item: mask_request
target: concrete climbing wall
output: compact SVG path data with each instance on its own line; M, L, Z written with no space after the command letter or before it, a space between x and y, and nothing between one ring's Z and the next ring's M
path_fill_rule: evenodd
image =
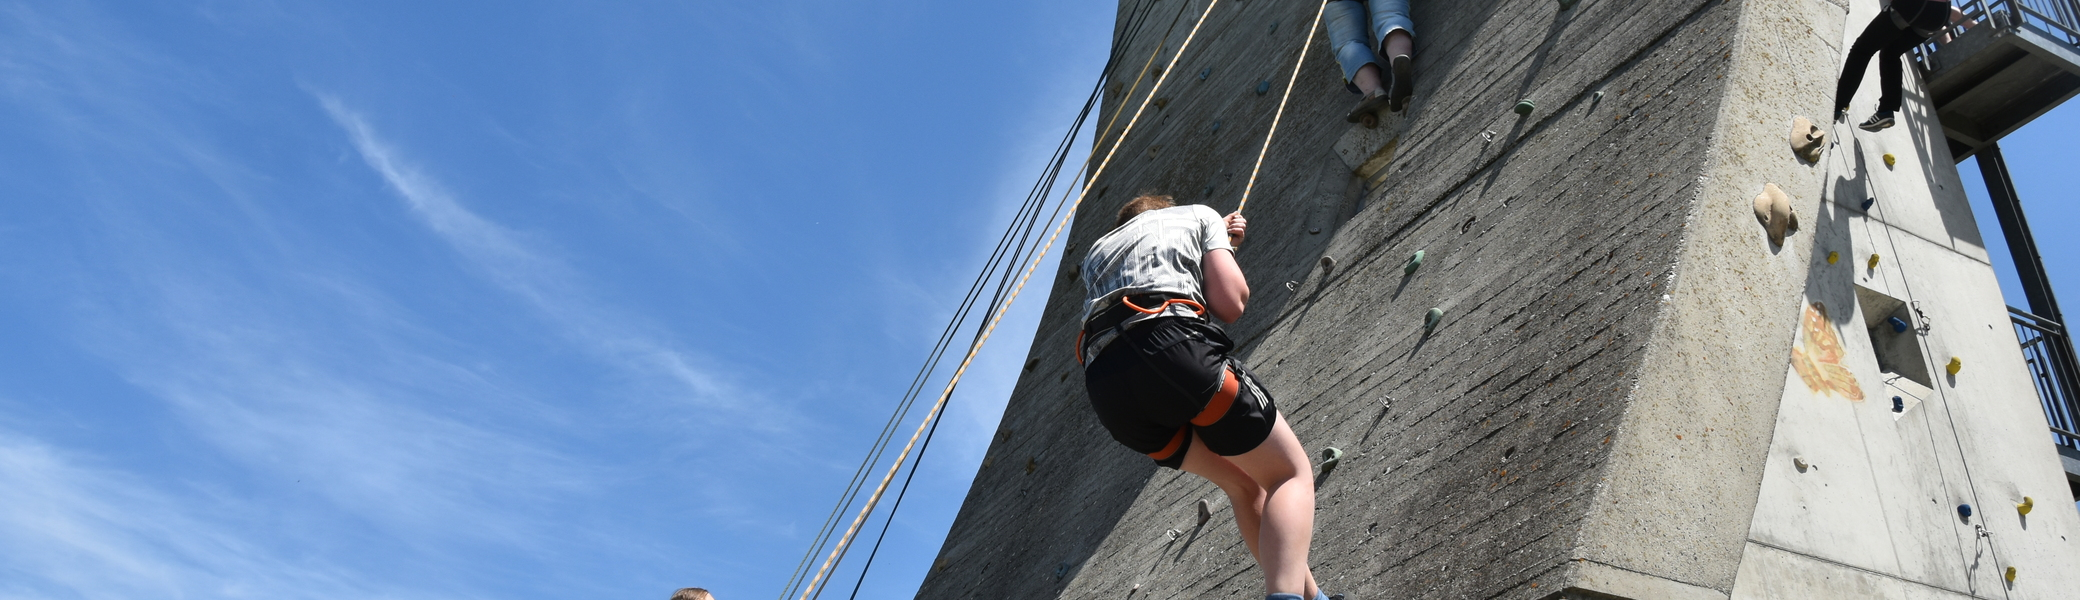
M1585 0L1565 11L1554 2L1416 2L1419 84L1412 108L1369 130L1341 121L1351 104L1320 32L1249 208L1253 231L1239 258L1255 290L1247 317L1230 329L1309 449L1341 448L1341 466L1321 476L1313 564L1326 589L1360 598L1751 598L1890 597L1879 580L1995 597L2055 597L2074 588L2076 521L2069 509L2013 340L1999 317L2002 307L1949 160L1925 114L1886 134L1842 141L1814 164L1795 157L1786 138L1794 115L1826 116L1851 8L1831 0ZM1221 0L1075 224L1022 380L920 598L1259 598L1262 583L1218 491L1197 477L1160 469L1111 441L1091 416L1072 353L1082 295L1074 264L1135 192L1160 192L1227 211L1235 206L1316 3ZM1968 365L1957 381L1934 380L1924 399L1895 422L1855 285L1929 312L1924 355L1961 354ZM1151 52L1165 65L1208 0L1158 0L1149 26L1129 39L1105 100L1105 118L1139 107L1144 92L1128 93ZM1807 306L1822 301L1865 401L1814 394L1791 364ZM1780 247L1769 242L1751 203L1769 182L1782 188L1803 222ZM1956 517L1903 506L1924 493L1976 493L1994 545ZM2003 494L2038 489L2039 510L2020 525ZM1876 435L1897 422L1931 432L1911 443ZM2016 587L1994 586L1987 572L2021 564ZM1903 158L1894 171L1872 166L1878 148ZM1887 203L1867 216L1855 199L1876 194ZM1217 516L1199 525L1197 500L1213 501ZM1435 307L1445 318L1426 336L1423 315ZM1873 244L1890 262L1862 269ZM1419 249L1427 260L1410 275L1403 265Z

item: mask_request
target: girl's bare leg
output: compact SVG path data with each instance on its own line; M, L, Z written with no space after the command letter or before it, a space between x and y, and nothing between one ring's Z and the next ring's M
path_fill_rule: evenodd
M1252 452L1236 457L1221 457L1209 449L1195 436L1181 469L1212 481L1227 494L1246 545L1266 575L1266 593L1297 593L1311 600L1319 594L1319 586L1305 564L1307 548L1311 542L1313 503L1312 471L1305 453L1281 415L1270 438ZM1279 548L1280 560L1293 564L1275 563L1266 554L1260 541L1274 526L1265 522L1267 509L1274 498L1260 478L1237 464L1234 460L1264 452L1280 438L1281 432L1291 446L1281 444L1278 453L1291 453L1299 458L1297 472L1288 463L1285 470L1304 477L1297 486L1291 484L1292 476L1279 481L1285 497L1280 499L1279 528L1273 537L1283 543L1291 545L1291 512L1294 500L1304 495L1304 516L1297 554L1290 548ZM1291 572L1293 565L1297 565L1300 585L1294 585ZM1273 578L1275 569L1280 577ZM1278 462L1258 460L1252 462Z

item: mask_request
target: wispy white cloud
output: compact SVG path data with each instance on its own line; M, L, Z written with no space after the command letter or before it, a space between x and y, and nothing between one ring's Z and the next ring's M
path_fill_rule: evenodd
M250 507L221 497L171 495L140 484L138 474L94 465L91 459L69 455L11 430L0 429L0 502L0 532L0 573L0 599L105 598L267 598L271 599L373 597L411 598L415 596L400 590L375 591L364 577L321 564L309 564L286 558L282 549L258 545L227 522Z

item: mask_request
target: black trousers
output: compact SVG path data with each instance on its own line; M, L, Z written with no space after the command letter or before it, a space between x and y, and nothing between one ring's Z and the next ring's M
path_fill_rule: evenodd
M1950 7L1947 1L1906 0L1893 3L1895 8L1880 12L1858 37L1848 52L1847 61L1838 82L1836 104L1837 109L1848 107L1861 82L1873 56L1880 58L1881 92L1878 112L1896 112L1902 104L1903 70L1902 55L1929 39L1915 30L1931 31L1940 29L1949 21ZM1892 15L1893 10L1912 18L1911 26L1903 29L1896 25Z

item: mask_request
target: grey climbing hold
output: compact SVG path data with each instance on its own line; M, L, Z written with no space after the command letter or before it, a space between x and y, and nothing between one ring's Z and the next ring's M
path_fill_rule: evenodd
M1072 566L1070 562L1061 562L1058 566L1054 574L1058 580L1064 577Z
M1523 115L1531 115L1536 109L1536 105L1531 99L1524 99L1515 105L1514 110L1516 114Z
M1174 528L1166 530L1165 535L1168 540L1175 541L1183 532Z
M1273 21L1270 25L1267 31L1267 35L1275 32L1280 23L1279 21Z
M1411 275L1421 267L1424 261L1426 252L1423 250L1417 250L1407 262L1404 268L1404 275Z
M1905 321L1898 317L1888 317L1887 322L1896 333L1905 333L1909 328L1909 324Z
M1321 229L1318 227L1310 228L1309 232L1312 236L1312 234L1317 234L1321 233Z
M1200 499L1197 503L1197 525L1204 525L1212 516L1212 511L1210 502L1204 499Z
M1319 261L1322 269L1325 271L1333 271L1337 262L1332 256L1324 256Z
M1286 289L1290 291L1297 291L1299 283L1296 281L1288 281L1285 285Z
M1424 331L1426 335L1432 332L1442 319L1444 313L1441 308L1431 308L1426 315L1424 326Z
M1593 94L1592 101L1599 102L1604 96L1606 92L1601 91L1598 91Z
M1203 69L1198 78L1201 80L1206 80L1210 75L1212 68L1208 67Z
M1342 451L1334 447L1328 447L1323 450L1322 454L1323 460L1321 464L1321 468L1325 474L1338 466L1343 455Z
M1271 80L1264 80L1256 87L1256 94L1261 95L1265 95L1271 89Z

